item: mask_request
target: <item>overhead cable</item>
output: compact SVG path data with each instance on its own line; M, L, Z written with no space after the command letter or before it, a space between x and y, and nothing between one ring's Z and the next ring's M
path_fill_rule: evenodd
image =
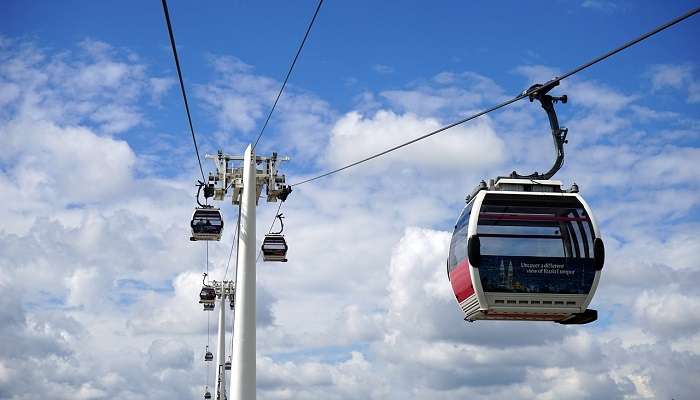
M673 19L638 37L605 54L598 57L589 62L582 65L570 71L558 78L558 80L562 80L583 70L638 43L672 26L700 12L700 7L697 7L680 16Z
M203 169L192 121L190 109L188 103L187 97L178 56L174 36L170 19L166 0L162 0L162 4L165 18L169 35L170 42L172 49L182 95L188 120L195 151L201 175L203 181L206 181L205 175Z
M291 185L292 187L297 186L325 177L379 157L424 139L471 120L491 112L527 97L527 94L523 93L514 98L482 111L463 119L445 126L409 141L385 150L381 152L328 172L293 184Z
M254 151L267 126L279 100L285 88L294 67L306 41L316 18L323 3L323 0L319 0L319 1L314 14L307 28L304 36L299 46L292 62L289 68L282 85L270 110L258 136L252 147Z
M698 7L626 43L619 47L583 64L559 77L553 79L541 86L535 88L534 86L513 98L463 119L452 123L409 141L341 167L311 178L300 181L291 185L292 187L301 185L334 174L384 155L459 125L516 102L533 94L544 87L550 86L555 86L561 81L636 44L680 22L700 12L700 7Z

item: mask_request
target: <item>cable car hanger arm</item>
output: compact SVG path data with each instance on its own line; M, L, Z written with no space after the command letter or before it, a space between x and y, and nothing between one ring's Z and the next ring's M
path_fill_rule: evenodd
M211 208L214 206L208 205L208 198L213 197L214 193L214 188L212 185L204 183L203 181L198 180L197 183L198 191L197 189L196 200L198 205L202 208ZM200 203L200 194L203 187L204 189L205 204Z
M546 111L549 121L554 144L556 157L553 166L546 172L542 174L537 172L527 175L522 175L514 171L510 174L509 178L536 179L548 180L556 174L563 165L564 157L564 144L567 143L566 137L569 129L560 127L554 106L554 104L560 101L564 104L567 102L567 96L552 96L547 93L560 83L560 78L555 78L543 84L535 84L522 93L529 98L530 102L537 100L541 103L542 108Z
M280 226L281 224L280 230L276 232L271 232L271 228L269 234L273 234L278 235L282 234L284 227L283 219L284 217L282 213L278 213L275 218L275 219L280 221ZM273 219L273 223L274 225L274 221Z

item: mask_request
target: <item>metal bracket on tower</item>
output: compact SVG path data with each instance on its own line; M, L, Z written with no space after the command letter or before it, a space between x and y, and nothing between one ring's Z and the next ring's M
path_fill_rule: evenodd
M231 167L231 161L243 161L244 156L236 156L225 154L220 151L215 155L206 154L205 158L213 160L217 169L217 173L210 173L208 182L214 189L214 200L223 200L227 193L231 194L232 204L240 204L243 187L243 167ZM285 175L279 173L279 162L289 161L289 157L280 157L275 151L270 157L264 156L255 156L256 166L261 166L262 170L256 167L256 205L265 185L266 189L267 202L285 201L291 190L290 186L285 185L286 181Z
M208 286L214 287L217 297L235 297L235 281L211 281Z

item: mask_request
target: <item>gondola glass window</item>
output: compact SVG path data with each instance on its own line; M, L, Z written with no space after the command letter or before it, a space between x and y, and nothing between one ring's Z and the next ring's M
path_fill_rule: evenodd
M543 202L542 197L486 195L479 213L477 231L481 245L481 259L479 271L484 291L491 292L584 294L590 291L596 271L593 258L593 231L590 219L583 206L576 198L551 196L551 200Z

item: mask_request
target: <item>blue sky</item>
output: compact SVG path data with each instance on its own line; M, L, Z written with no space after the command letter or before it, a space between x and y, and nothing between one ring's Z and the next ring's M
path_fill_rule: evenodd
M700 317L699 265L700 177L695 166L700 158L700 20L697 16L563 82L553 93L569 95L569 104L558 106L561 125L570 129L565 166L557 176L566 185L577 182L601 224L609 257L593 304L602 316L597 323L574 328L542 323L463 322L443 270L451 229L467 194L480 179L549 168L553 152L546 118L539 105L525 101L348 171L296 188L284 207L290 262L283 265L258 264L258 398L267 399L625 398L692 398L700 389ZM62 399L197 398L207 379L201 358L207 338L207 320L196 301L204 265L204 245L187 241L197 169L160 2L9 2L0 16L0 195L10 200L0 211L0 310L0 398L40 397ZM293 158L283 169L292 183L362 158L485 108L566 71L698 5L693 2L558 1L554 2L328 2L324 5L258 150L263 154L276 150ZM169 7L201 151L239 153L258 133L316 5L314 1L193 3L171 0ZM233 232L235 209L222 203L227 225L222 242L210 245L210 271L215 280L223 276ZM276 206L260 202L258 237L272 218Z
M366 91L379 92L431 77L443 71L472 71L492 78L511 95L525 89L529 82L513 72L516 65L539 64L566 71L691 8L694 2L674 2L662 5L654 2L523 2L461 4L451 1L425 3L358 2L333 4L324 8L293 76L292 84L319 95L341 111L352 109L357 96ZM206 58L210 55L233 55L254 67L256 73L280 79L286 71L314 6L314 2L277 2L273 4L231 1L205 7L187 2L172 2L171 13L187 87L213 79L213 71ZM160 6L157 2L124 2L109 4L73 1L69 2L10 2L3 31L7 35L40 41L41 45L57 49L70 49L86 38L103 41L117 48L129 49L143 58L151 72L174 77L174 69ZM581 74L625 91L634 91L641 86L640 76L647 71L641 65L688 63L699 53L698 44L688 39L698 34L697 23L684 23ZM173 91L165 101L163 111L148 117L160 119L153 129L173 129L182 126L184 115ZM672 93L658 93L651 102L687 112L693 107ZM203 134L213 126L194 100L195 127Z

